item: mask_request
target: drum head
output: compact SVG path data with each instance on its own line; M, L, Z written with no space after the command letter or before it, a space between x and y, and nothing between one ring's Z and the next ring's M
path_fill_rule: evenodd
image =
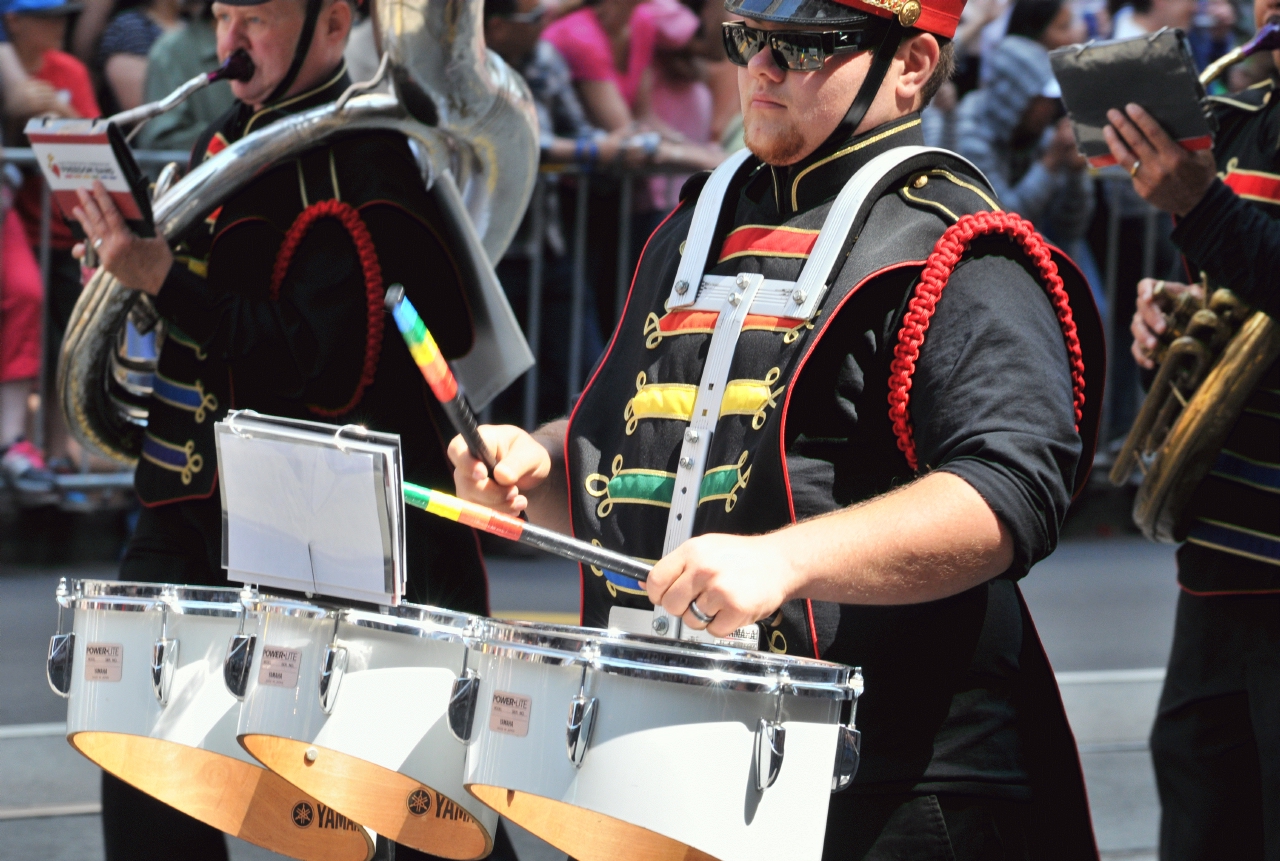
M483 802L514 822L579 861L616 861L622 857L632 861L719 861L712 856L677 841L636 825L560 801L521 791L480 784L468 784L467 789Z
M450 859L478 859L492 852L493 835L453 799L407 776L350 755L305 742L271 735L247 734L240 738L241 743L252 755L290 783L315 796L392 840L430 854Z
M370 861L375 847L367 830L264 768L217 753L169 741L119 733L86 731L73 734L68 740L81 753L113 775L194 818L234 836L278 853L307 861Z

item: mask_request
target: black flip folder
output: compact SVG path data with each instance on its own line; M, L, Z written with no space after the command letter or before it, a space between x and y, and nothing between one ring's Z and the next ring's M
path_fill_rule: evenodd
M1100 41L1061 48L1050 53L1051 64L1075 132L1079 150L1093 168L1116 164L1103 137L1103 128L1108 124L1107 111L1133 103L1140 105L1158 121L1167 133L1188 150L1208 149L1213 143L1215 128L1203 107L1205 91L1200 82L1188 41L1181 30L1166 28L1148 36L1119 40Z

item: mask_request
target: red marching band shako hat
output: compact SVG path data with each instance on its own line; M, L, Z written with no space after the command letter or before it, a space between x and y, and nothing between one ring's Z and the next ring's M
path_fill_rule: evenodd
M725 8L730 13L757 20L841 29L872 23L872 17L895 22L901 27L919 30L949 39L953 38L966 0L726 0Z

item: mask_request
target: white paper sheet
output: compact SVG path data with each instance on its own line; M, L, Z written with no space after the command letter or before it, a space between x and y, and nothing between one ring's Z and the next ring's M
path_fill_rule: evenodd
M403 569L398 509L390 505L389 479L399 494L398 448L343 439L343 448L331 443L332 432L308 433L269 429L241 419L233 426L218 423L219 470L223 487L225 560L230 580L388 605L398 601L397 576Z

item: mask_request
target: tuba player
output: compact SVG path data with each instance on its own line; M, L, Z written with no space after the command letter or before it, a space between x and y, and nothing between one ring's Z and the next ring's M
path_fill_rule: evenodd
M462 275L443 237L444 216L428 195L403 135L369 131L298 153L263 173L174 243L134 236L100 186L82 197L75 213L104 267L124 284L150 295L167 325L135 487L144 507L120 568L124 580L223 585L218 467L212 425L232 408L250 408L268 414L365 426L401 434L406 478L436 486L451 475L440 428L447 427L393 324L383 321L383 292L392 283L402 283L447 357L467 353L473 337L464 297ZM252 79L232 83L235 105L199 137L191 158L194 165L280 118L335 101L351 83L342 58L354 11L349 0L229 0L213 3L219 60L243 48L256 66ZM104 774L103 815L108 859L227 858L222 835ZM477 543L470 530L427 517L407 520L408 600L477 613L488 612L486 581Z
M1275 361L1256 384L1209 474L1194 491L1188 507L1194 519L1177 556L1179 599L1169 665L1150 744L1162 809L1160 858L1179 861L1227 855L1238 860L1280 857L1280 364ZM1111 112L1107 137L1113 156L1132 173L1135 190L1149 202L1179 218L1172 236L1194 272L1203 272L1212 286L1229 288L1246 304L1280 320L1280 107L1275 69L1269 78L1236 94L1208 99L1220 126L1212 151L1190 154L1174 143L1139 105ZM1149 369L1165 320L1153 301L1154 279L1139 283L1131 349L1140 366ZM1254 0L1257 27L1280 16L1277 0ZM1187 285L1164 285L1172 294L1194 288ZM1280 67L1280 50L1271 55Z

